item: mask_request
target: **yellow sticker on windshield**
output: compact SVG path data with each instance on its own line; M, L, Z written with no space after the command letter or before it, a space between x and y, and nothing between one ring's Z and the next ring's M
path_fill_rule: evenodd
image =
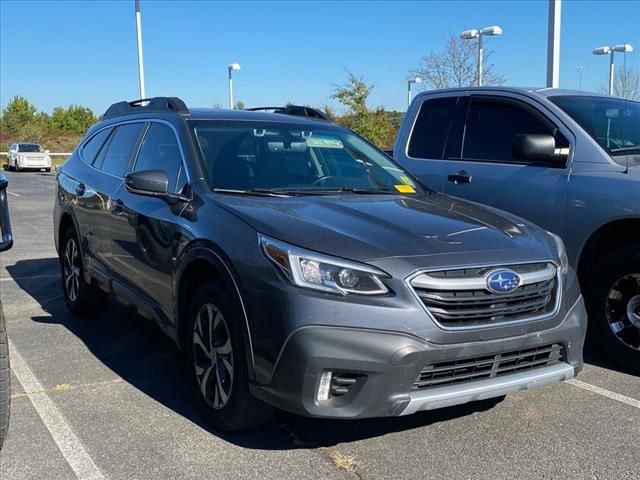
M402 193L416 193L415 189L410 185L404 184L397 184L399 185L394 185L397 191L401 192Z

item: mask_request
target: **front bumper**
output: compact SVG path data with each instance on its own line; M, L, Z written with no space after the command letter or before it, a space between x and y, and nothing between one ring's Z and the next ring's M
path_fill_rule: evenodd
M349 328L317 326L302 327L290 335L278 359L273 377L268 385L252 385L252 394L277 407L300 415L331 418L360 418L407 415L418 411L435 409L503 395L521 390L527 390L574 377L583 368L582 351L586 329L586 313L583 300L580 296L556 327L515 337L450 345L427 343L415 337L392 332ZM412 388L423 367L430 364L523 350L550 344L561 344L564 350L563 362L506 375L420 390ZM318 400L318 393L323 372L331 371L337 377L350 379L347 393L325 400Z

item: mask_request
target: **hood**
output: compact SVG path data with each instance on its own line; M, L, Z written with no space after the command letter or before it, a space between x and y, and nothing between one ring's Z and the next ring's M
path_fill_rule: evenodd
M258 232L289 243L318 252L359 261L366 261L391 257L406 257L471 252L517 250L516 256L505 260L523 261L530 259L553 258L546 235L538 228L500 211L436 193L427 193L420 197L393 195L355 195L349 194L276 198L217 194L215 198L218 204L253 226Z

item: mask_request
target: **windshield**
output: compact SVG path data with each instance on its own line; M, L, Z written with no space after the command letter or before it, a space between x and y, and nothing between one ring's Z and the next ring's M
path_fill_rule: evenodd
M31 153L36 152L43 152L43 150L41 146L36 144L19 144L18 151L21 152Z
M276 191L283 193L294 191L303 194L343 191L357 191L377 193L385 192L414 194L421 190L409 175L383 153L353 133L321 124L313 126L268 122L237 122L233 124L204 120L190 122L191 129L200 149L209 184L212 189L238 190L243 192L254 191Z
M640 102L601 96L554 96L549 99L570 116L613 157L640 151Z

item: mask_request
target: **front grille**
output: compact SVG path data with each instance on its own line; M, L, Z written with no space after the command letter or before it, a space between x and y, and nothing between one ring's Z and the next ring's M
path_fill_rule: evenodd
M452 361L435 363L424 367L413 385L413 390L418 390L494 378L529 370L555 365L565 361L564 347L560 344L552 344L523 350L519 350L498 354Z
M424 305L438 323L447 328L470 328L528 319L552 313L555 308L559 291L556 279L556 268L550 262L507 267L525 279L519 287L509 293L494 293L488 290L485 277L497 268L462 269L427 273L417 277L411 282L414 290Z

